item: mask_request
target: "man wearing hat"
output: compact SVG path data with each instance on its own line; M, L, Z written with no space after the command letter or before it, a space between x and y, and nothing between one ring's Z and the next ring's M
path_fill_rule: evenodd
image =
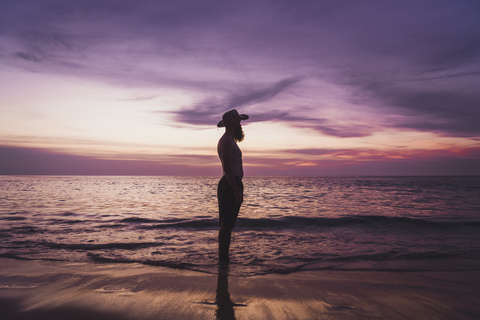
M217 127L225 127L225 133L220 139L217 146L217 151L222 164L223 172L223 176L219 182L217 192L219 208L219 222L220 228L218 237L219 245L219 261L224 262L229 262L229 250L231 238L231 233L236 221L243 199L243 187L242 180L243 176L242 155L237 143L243 140L244 134L241 125L241 120L246 120L250 117L244 114L238 114L237 110L233 109L223 114L222 120L217 125Z

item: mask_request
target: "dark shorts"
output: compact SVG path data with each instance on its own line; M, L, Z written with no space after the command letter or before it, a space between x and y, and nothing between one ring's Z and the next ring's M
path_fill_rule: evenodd
M235 205L235 198L233 190L225 176L223 176L218 184L217 194L219 207L219 225L227 227L233 229L240 209L240 206ZM243 185L241 179L235 175L235 177L237 184L242 192L243 194Z

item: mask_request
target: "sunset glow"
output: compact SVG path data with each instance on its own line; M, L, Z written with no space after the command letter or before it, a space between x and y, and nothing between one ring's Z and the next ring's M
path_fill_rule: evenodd
M59 174L220 175L221 171L215 145L224 131L215 127L224 112L234 108L250 116L243 124L246 137L242 147L246 175L480 175L480 37L480 5L469 1L304 1L251 1L233 2L211 1L151 2L20 0L0 3L0 174Z

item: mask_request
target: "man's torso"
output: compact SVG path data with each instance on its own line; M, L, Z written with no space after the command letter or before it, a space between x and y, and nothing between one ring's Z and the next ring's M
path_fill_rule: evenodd
M231 168L233 172L234 175L240 177L238 178L243 178L242 152L241 151L237 144L234 140L230 135L224 134L221 139L220 139L217 147L217 151L219 156L222 163L222 167L224 167L224 161L223 157L222 148L225 144L226 143L233 143L232 165ZM226 140L228 139L229 141Z

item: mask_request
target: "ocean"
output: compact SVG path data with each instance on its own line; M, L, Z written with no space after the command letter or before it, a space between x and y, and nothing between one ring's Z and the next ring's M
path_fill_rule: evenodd
M230 275L245 276L275 273L290 273L308 270L372 270L389 272L428 271L463 271L480 269L480 176L468 177L244 177L245 199L232 237ZM186 269L215 274L218 270L217 246L218 220L216 190L219 177L117 176L0 176L0 258L106 263L136 263L180 269Z

